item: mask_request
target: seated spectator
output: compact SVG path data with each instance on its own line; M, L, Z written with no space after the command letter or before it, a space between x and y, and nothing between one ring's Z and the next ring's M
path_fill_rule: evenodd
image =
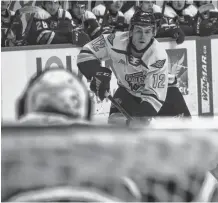
M161 9L160 6L157 5L153 2L155 1L141 1L140 0L139 5L137 5L137 2L135 2L135 5L131 7L128 11L124 13L124 16L127 24L129 24L132 17L135 12L135 11L137 8L137 6L139 6L142 10L146 12L161 13Z
M120 11L123 5L123 1L113 0L115 1L104 1L104 5L102 4L100 4L94 8L93 8L92 12L94 13L97 18L103 29L103 33L109 33L117 31L124 31L124 30L129 27L125 24L125 21L123 13ZM105 11L107 11L108 9L108 11L105 16Z
M20 122L28 124L44 124L46 125L51 124L69 124L75 121L86 121L91 119L91 101L87 90L84 84L78 79L76 75L64 69L56 68L44 70L41 74L33 76L28 83L23 93L18 100L17 105L17 116Z
M165 9L165 16L168 20L168 22L173 20L176 24L178 24L185 34L186 36L190 36L195 35L194 28L194 18L197 14L197 10L196 7L191 4L187 3L188 2L184 0L181 0L177 1L169 1Z
M195 1L194 3L196 7L198 10L198 14L196 15L195 22L196 22L195 27L196 35L205 36L209 36L214 34L218 34L218 10L212 3L212 1Z
M52 0L54 1L42 1L42 9L38 11L33 15L32 19L29 20L28 24L30 25L30 29L29 31L27 40L28 44L32 45L41 44L54 44L71 43L72 41L72 31L73 27L71 23L72 18L69 12L61 8L60 7L60 2L58 1Z
M22 31L23 29L21 20L15 16L15 12L10 10L9 9L10 1L1 1L1 46L4 47L12 46L16 45L16 41L21 39L22 37Z
M87 42L93 39L94 39L100 35L100 26L97 20L95 15L90 11L86 10L88 2L89 1L70 1L69 4L70 8L69 11L72 17L73 25L78 31L78 35L80 36L80 40L83 41L87 41Z

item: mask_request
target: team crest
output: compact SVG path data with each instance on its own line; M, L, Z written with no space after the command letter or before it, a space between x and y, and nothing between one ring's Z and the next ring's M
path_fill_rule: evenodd
M107 37L107 38L110 44L113 46L113 41L115 38L115 34L113 33L111 34Z
M129 58L129 63L134 66L139 66L141 63L141 59L139 58L137 58L131 55L129 55L128 60Z
M162 60L159 60L155 62L155 63L151 65L152 67L161 69L164 65L166 61L166 59Z
M127 74L125 75L125 79L128 83L132 91L138 91L143 88L144 88L145 84L145 82L144 82L146 78L147 74L147 72L146 71L143 71L139 72L131 74Z
M102 34L100 37L99 37L95 40L94 41L93 43L92 41L92 46L95 52L98 52L100 48L104 48L105 46L105 40Z

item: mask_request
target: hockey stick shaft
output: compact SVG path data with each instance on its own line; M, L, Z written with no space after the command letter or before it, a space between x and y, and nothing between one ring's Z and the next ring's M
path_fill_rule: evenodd
M161 19L158 27L157 30L158 32L160 30L162 23L164 19L164 15L167 1L164 1L162 6L161 15L162 19Z
M130 115L117 101L107 92L106 91L105 95L117 109L127 118L127 120L131 121L129 120L133 120L133 119Z

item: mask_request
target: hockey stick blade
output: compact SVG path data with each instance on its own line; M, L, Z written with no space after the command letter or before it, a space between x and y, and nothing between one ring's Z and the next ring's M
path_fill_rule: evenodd
M116 100L107 92L106 91L105 95L117 109L128 119L126 120L132 121L130 120L134 120L133 119L129 114Z

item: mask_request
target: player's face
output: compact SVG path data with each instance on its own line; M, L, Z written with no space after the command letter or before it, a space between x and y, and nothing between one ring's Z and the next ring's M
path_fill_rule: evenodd
M50 13L51 15L55 15L57 12L59 8L59 6L60 6L58 1L47 1L44 6L45 6L46 11Z
M136 25L135 25L132 32L132 42L134 46L135 46L137 50L141 50L145 48L149 43L154 36L153 29L152 27L144 27Z
M145 12L150 12L148 13L153 12L153 1L143 1L141 5L141 9Z
M3 11L7 9L10 3L10 1L1 1L1 11Z
M81 19L84 13L85 13L86 5L84 4L77 4L73 6L72 11L75 16L80 19Z
M185 0L182 0L178 1L172 1L172 5L174 9L178 10L182 10L185 6Z
M121 1L115 0L111 5L110 7L112 11L117 12L121 10L119 9L121 9L123 5L123 1Z

